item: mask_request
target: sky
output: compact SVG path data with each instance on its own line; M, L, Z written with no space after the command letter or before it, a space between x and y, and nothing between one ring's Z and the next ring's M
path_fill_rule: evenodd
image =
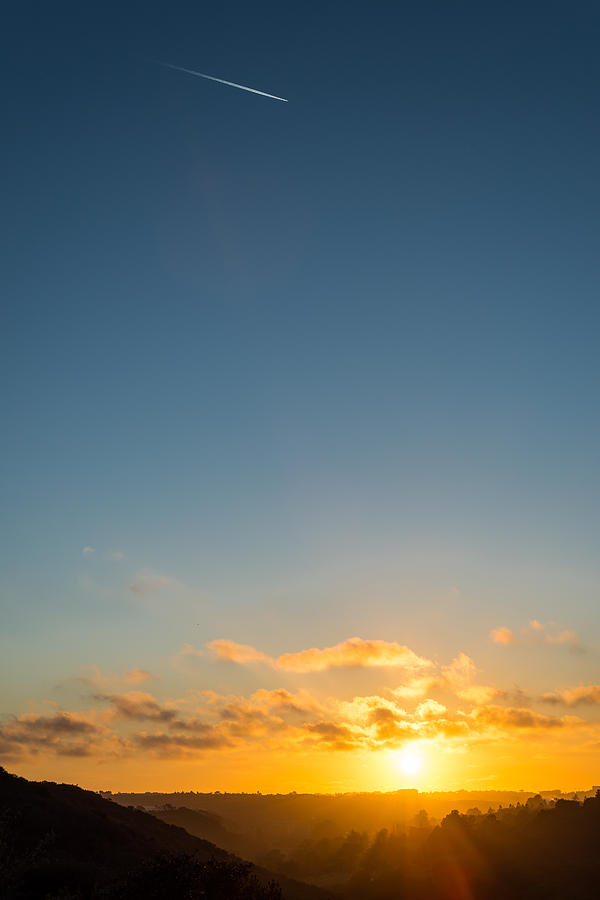
M0 758L12 772L106 789L312 790L588 787L600 780L599 559L599 185L600 125L597 113L599 13L596 3L473 2L228 4L222 9L193 2L58 3L21 2L5 12L1 39L3 308L0 353L3 435L0 465ZM166 67L185 67L287 99L286 104Z

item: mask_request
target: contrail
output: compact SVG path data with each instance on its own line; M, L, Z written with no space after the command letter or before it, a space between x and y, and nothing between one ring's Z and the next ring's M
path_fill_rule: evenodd
M235 83L213 76L191 70L178 66L161 62L160 65L179 71L237 88L249 92L284 102L288 102L288 100L253 88Z

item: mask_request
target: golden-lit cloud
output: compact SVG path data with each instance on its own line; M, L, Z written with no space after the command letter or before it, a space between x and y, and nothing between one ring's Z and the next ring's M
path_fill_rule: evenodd
M279 657L276 662L278 668L293 672L316 672L335 667L398 667L410 669L426 668L430 665L429 661L419 656L407 647L396 642L381 640L364 640L358 637L353 637L336 645L321 649L313 648L298 652L285 654Z
M212 651L218 660L235 662L243 665L249 663L262 662L270 664L274 663L273 659L266 654L248 645L239 644L229 640L223 639L216 639L207 644L208 649Z
M466 654L461 652L449 664L440 666L437 671L429 675L410 678L392 690L394 695L405 700L415 700L424 697L433 691L449 693L469 703L476 704L488 703L498 695L498 689L493 686L478 684L474 683L477 671L474 661Z
M501 627L491 630L490 636L494 643L506 645L514 643L515 639L513 632L508 627Z
M430 698L417 705L415 712L416 717L420 719L427 719L429 720L441 717L446 713L447 709L444 705Z
M297 673L319 672L332 668L355 667L396 667L410 669L428 668L432 662L419 656L407 647L396 642L381 640L369 640L353 637L331 647L315 648L284 654L276 658L270 656L250 646L236 643L228 640L220 639L209 642L207 646L219 660L225 660L243 664L261 662L281 670Z

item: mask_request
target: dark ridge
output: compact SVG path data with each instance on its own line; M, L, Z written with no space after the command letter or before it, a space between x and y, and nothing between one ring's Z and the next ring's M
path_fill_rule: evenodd
M245 862L208 841L193 836L182 828L168 824L141 810L117 804L73 785L29 781L8 773L0 767L0 896L5 900L20 900L110 898L129 900L157 898L197 898L267 900L322 900L327 896L317 888L274 875L266 870Z

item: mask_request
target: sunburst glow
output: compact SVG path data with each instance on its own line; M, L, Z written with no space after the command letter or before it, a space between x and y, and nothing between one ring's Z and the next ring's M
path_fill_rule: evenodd
M405 775L416 775L421 770L422 764L421 758L417 753L410 751L412 752L402 752L399 759L399 764L402 771Z

